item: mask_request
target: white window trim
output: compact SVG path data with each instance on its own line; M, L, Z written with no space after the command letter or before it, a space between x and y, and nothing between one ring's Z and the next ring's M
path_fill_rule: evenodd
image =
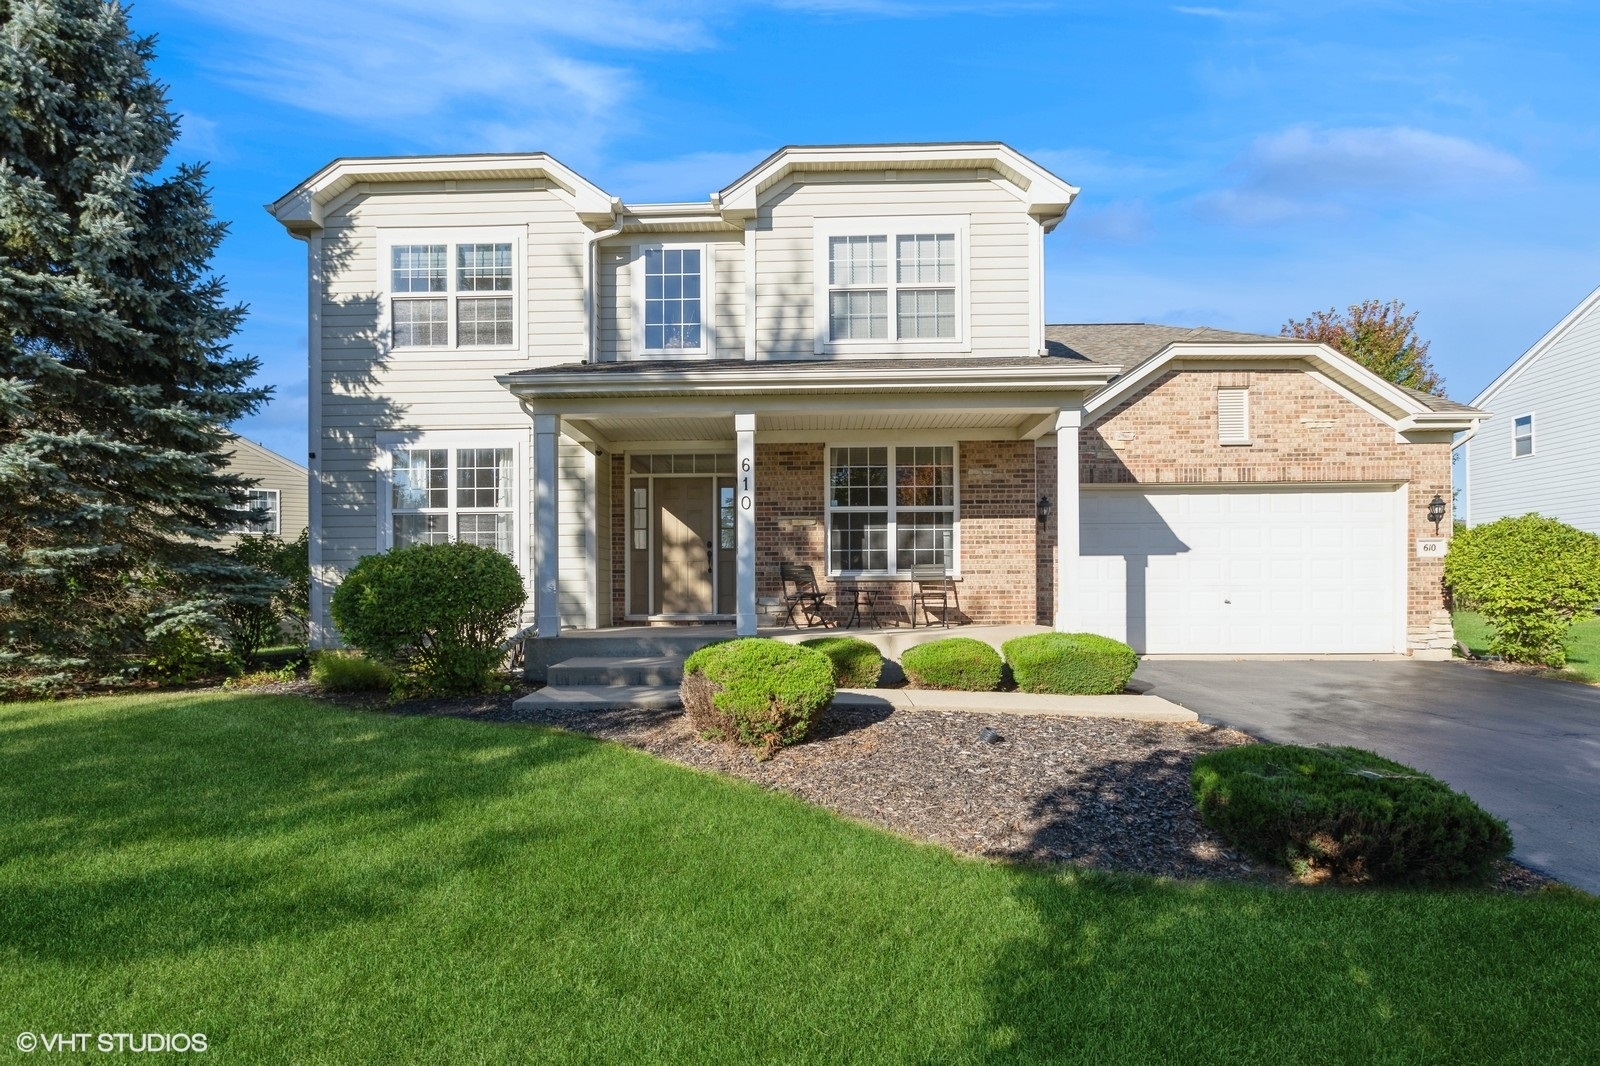
M969 328L971 295L970 215L947 215L939 216L862 216L819 218L813 222L813 257L814 353L821 355L868 355L909 352L961 353L972 351ZM891 335L898 330L897 236L931 232L954 232L956 239L957 274L955 308L956 322L954 339L874 339L834 341L830 334L829 240L836 236L887 236L890 278L886 286L890 295L888 311ZM907 285L911 288L944 287L925 285Z
M1535 412L1528 411L1511 419L1511 451L1513 461L1531 458L1537 453L1537 420ZM1527 418L1529 422L1528 431L1529 451L1524 455L1518 455L1517 450L1517 421L1522 418Z
M1252 444L1251 429L1251 390L1247 387L1227 386L1216 389L1216 402L1218 422L1218 444L1224 446L1247 446ZM1236 392L1242 396L1243 408L1243 434L1239 436L1229 436L1225 434L1221 422L1221 397L1224 392Z
M268 535L276 536L281 535L281 491L273 488L253 487L246 490L247 494L254 493L271 494L271 529L261 529L251 528L249 521L242 523L233 532L240 535L249 535L253 536Z
M632 334L630 349L632 358L649 359L676 358L709 358L715 356L715 276L714 259L715 245L701 242L641 241L631 245L629 269L630 275ZM698 250L701 254L701 346L697 348L667 348L653 349L645 347L645 277L644 254L649 247L667 250Z
M390 353L405 355L420 354L451 356L526 352L527 345L524 291L526 286L527 264L524 251L525 227L472 227L468 228L437 228L379 229L378 238L377 288L379 295L379 334ZM457 300L465 295L456 288L456 245L478 243L511 243L512 249L513 285L507 295L512 301L513 341L511 345L457 345ZM444 293L431 295L447 301L447 330L449 343L437 346L396 346L393 341L392 302L394 298L428 298L422 294L396 294L392 292L392 248L412 244L443 244L447 246L446 263L449 285Z
M953 579L961 578L961 442L956 440L917 440L887 442L882 441L832 440L825 443L823 450L823 488L824 534L823 540L824 570L830 579L905 579L913 568L898 568L897 516L900 509L894 502L893 472L896 467L894 449L902 447L950 447L952 451L953 502L952 533L952 564L948 575ZM895 566L883 571L853 571L835 570L832 564L831 537L835 509L831 502L831 451L836 448L863 448L868 447L889 449L888 464L891 474L888 507L888 554ZM923 511L944 509L907 507L906 511ZM846 512L876 509L872 508L848 508Z
M376 473L378 524L375 549L380 552L393 548L393 481L392 452L396 447L450 449L450 492L454 491L455 448L510 448L514 450L510 508L513 518L513 561L526 580L528 574L527 511L526 496L529 474L527 462L529 433L525 430L504 430L400 431L385 431L377 434L374 468ZM453 516L457 511L452 498L448 513ZM449 536L454 542L455 534L453 523Z

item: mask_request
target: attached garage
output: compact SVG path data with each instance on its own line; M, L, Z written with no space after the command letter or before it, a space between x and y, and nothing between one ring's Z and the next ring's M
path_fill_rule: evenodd
M1074 604L1084 629L1123 639L1140 652L1190 654L1390 653L1405 649L1405 541L1399 529L1401 492L1391 487L1353 489L1347 486L1266 488L1231 485L1212 488L1083 488L1081 506L1081 544Z

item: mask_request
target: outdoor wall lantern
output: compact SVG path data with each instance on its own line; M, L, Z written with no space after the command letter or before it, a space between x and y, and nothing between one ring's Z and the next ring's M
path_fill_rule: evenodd
M1037 505L1037 518L1040 525L1046 525L1048 522L1052 506L1050 498L1047 493L1040 496Z
M1440 532L1439 527L1446 514L1447 506L1441 495L1436 493L1428 505L1426 518L1434 524L1436 536Z

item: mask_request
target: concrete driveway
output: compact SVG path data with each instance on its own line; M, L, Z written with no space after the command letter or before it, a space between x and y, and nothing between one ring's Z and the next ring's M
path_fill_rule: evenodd
M1288 743L1349 745L1368 749L1429 772L1468 794L1511 825L1518 861L1591 892L1600 893L1600 688L1502 673L1464 663L1411 661L1158 660L1141 662L1133 686L1194 710L1205 721L1239 728L1265 740Z

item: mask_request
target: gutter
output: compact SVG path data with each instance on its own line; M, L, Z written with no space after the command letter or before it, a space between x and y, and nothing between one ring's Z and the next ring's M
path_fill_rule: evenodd
M586 238L583 265L584 276L585 328L585 361L591 363L598 362L598 285L597 244L601 241L620 234L623 228L623 204L619 197L611 197L612 223L608 228L597 232Z

